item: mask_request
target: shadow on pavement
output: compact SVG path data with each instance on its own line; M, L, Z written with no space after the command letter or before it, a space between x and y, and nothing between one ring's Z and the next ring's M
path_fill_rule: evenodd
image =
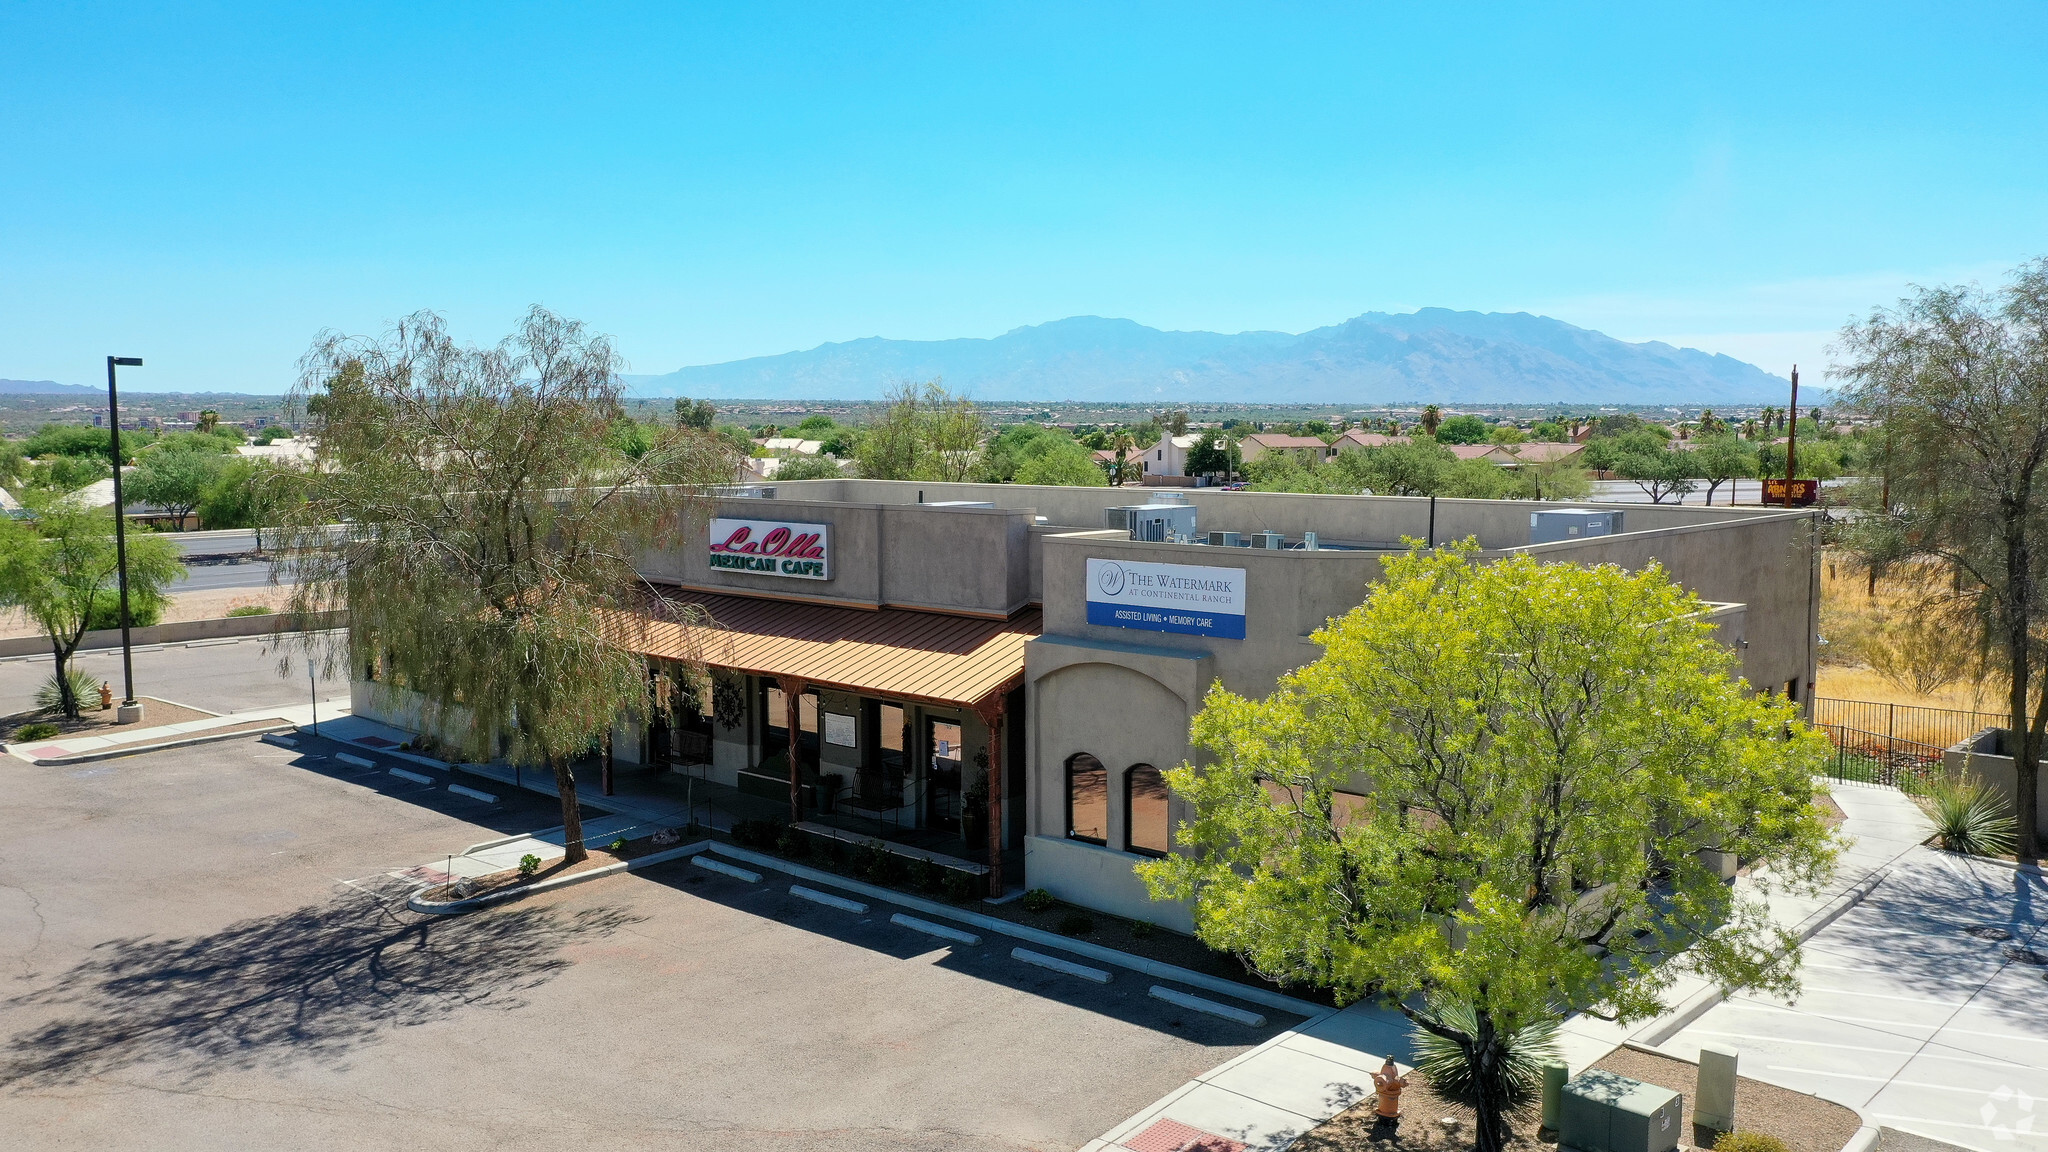
M541 907L504 910L497 915L441 918L416 914L368 895L351 895L288 913L245 920L206 936L164 940L140 938L109 940L51 986L8 1000L8 1011L46 1020L13 1037L0 1052L0 1085L30 1087L72 1083L140 1063L177 1057L191 1079L223 1065L234 1068L344 1055L388 1028L426 1023L466 1008L518 1009L527 993L569 966L559 951L570 944L605 937L639 918L609 907L567 914Z
M982 932L978 946L955 943L891 924L890 915L905 910L888 903L871 903L866 914L849 913L789 895L791 876L767 871L759 884L729 878L677 861L640 870L634 876L740 912L901 960L947 952L933 966L1211 1047L1254 1045L1299 1022L1301 1018L1275 1009L1248 1005L1268 1018L1267 1026L1254 1028L1177 1007L1148 995L1153 984L1163 984L1207 998L1240 1005L1225 995L1114 967L1107 986L1018 961L1009 954L1020 946L1099 968L1096 962L1047 946L1036 946L1000 933Z

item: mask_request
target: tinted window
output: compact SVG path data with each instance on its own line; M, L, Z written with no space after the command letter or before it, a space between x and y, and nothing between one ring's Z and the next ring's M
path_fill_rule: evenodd
M1107 842L1108 792L1107 770L1094 756L1082 752L1069 759L1067 766L1068 802L1068 835L1073 838L1102 844Z
M1131 852L1152 855L1166 855L1170 825L1168 813L1168 789L1161 772L1151 765L1140 764L1132 767L1126 776L1127 808L1127 849Z

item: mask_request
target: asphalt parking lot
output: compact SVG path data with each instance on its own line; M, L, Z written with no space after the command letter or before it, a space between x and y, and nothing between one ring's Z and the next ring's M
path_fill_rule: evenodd
M487 838L554 823L545 797L486 804L252 741L235 741L60 770L0 761L0 783L23 818L0 829L0 1130L19 1148L557 1148L568 1142L665 1149L1071 1149L1293 1020L1254 1030L1148 999L1149 980L1121 974L1107 987L1016 963L1001 938L957 947L890 925L886 907L862 916L790 897L787 882L750 884L679 863L581 885L472 916L438 919L407 912L392 872Z

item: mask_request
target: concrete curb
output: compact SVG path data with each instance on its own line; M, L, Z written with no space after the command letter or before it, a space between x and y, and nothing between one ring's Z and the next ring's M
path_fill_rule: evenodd
M630 872L649 866L695 855L704 851L708 845L700 842L643 857L544 881L457 901L424 901L416 894L407 900L407 907L416 912L435 915L458 915L501 903L624 872Z
M892 904L925 915L964 923L982 931L1007 936L1047 948L1275 1009L1312 1020L1332 1012L1331 1008L1258 987L1200 973L995 918L867 884L746 849L719 843L708 843L709 849L717 854L788 874L811 884L827 885L854 893L868 900Z
M27 760L32 764L42 766L63 766L86 763L151 752L206 744L244 737L257 737L293 729L295 725L285 720L264 728L248 728L233 732L199 733L180 739L155 743L97 749L69 756Z
M1630 1035L1623 1043L1654 1047L1668 1040L1724 1000L1726 994L1717 986L1710 986L1696 993L1666 1014L1650 1022ZM1878 868L1801 921L1794 930L1800 943L1804 943L1862 901L1891 874L1891 866L1887 864Z

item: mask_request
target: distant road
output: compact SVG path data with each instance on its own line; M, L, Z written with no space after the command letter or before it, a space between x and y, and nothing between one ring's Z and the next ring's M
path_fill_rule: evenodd
M184 574L172 585L173 593L266 586L270 583L272 566L269 562L250 559L186 563Z
M246 553L256 551L256 531L252 529L228 530L165 534L177 544L182 554L187 556Z

